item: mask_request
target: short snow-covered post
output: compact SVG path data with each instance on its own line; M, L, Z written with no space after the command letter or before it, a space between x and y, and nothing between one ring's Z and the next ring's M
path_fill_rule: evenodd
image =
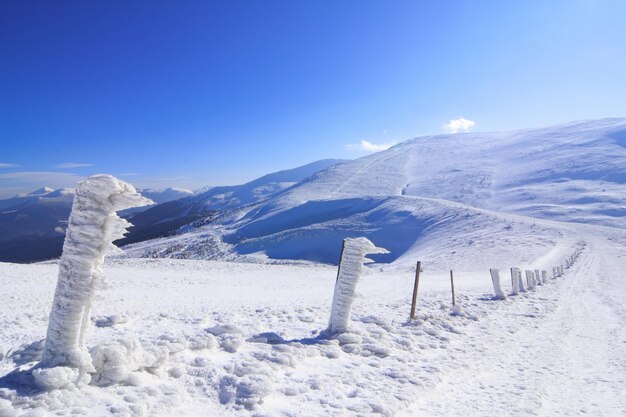
M537 269L534 270L534 274L535 280L537 285L543 285L542 279L541 278L540 271Z
M542 281L545 285L548 281L548 272L544 270L542 270L541 273L542 279Z
M354 299L356 286L362 272L364 260L366 261L365 255L370 254L376 254L389 253L386 249L376 247L371 241L363 237L358 238L348 238L344 240L344 247L338 269L338 277L335 286L330 319L328 329L329 333L341 333L347 330L351 309Z
M522 271L516 268L517 270L517 275L519 288L520 292L526 292L526 290L522 276L521 272Z
M115 214L119 210L151 204L152 201L139 195L133 186L108 175L96 175L79 182L77 185L59 267L59 275L52 305L40 368L50 368L61 366L77 369L80 376L94 370L89 353L83 342L83 335L89 319L89 313L95 288L102 275L102 265L106 254L118 249L111 243L122 237L130 223Z
M533 272L529 270L525 270L525 274L527 283L527 287L529 290L533 288L534 287L534 283Z
M506 295L504 293L501 288L500 280L499 271L498 269L490 269L490 272L492 280L494 291L494 298L502 300L506 299Z
M519 273L519 269L517 268L512 268L510 269L511 277L511 282L512 290L511 294L514 295L518 295L519 293L519 276L518 278Z

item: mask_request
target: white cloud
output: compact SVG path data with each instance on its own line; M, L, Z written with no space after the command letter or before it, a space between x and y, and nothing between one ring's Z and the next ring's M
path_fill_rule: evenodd
M68 162L64 163L60 163L53 166L54 168L61 169L69 169L76 168L89 167L94 166L94 164L84 163L79 163Z
M363 151L372 153L373 152L377 152L385 150L391 147L396 144L395 142L375 144L365 140L361 140L358 144L349 144L345 145L346 149L351 150Z
M0 163L0 168L11 168L19 166L17 164L7 163Z
M453 119L449 121L445 124L442 127L445 132L450 133L467 132L477 124L474 121L466 119L463 117L458 117L460 118Z

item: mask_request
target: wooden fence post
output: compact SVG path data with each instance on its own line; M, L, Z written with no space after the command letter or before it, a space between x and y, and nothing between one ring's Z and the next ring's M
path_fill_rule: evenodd
M342 240L342 244L340 254L338 265L338 267L336 281L337 282L338 280L341 268L341 264L345 247L345 240L346 239Z
M452 302L453 308L455 305L455 292L453 276L453 272L454 271L450 270L451 289L452 295Z
M410 315L410 320L413 320L415 317L416 304L418 289L419 281L421 266L421 261L417 262L415 277L414 287L413 291L411 308Z

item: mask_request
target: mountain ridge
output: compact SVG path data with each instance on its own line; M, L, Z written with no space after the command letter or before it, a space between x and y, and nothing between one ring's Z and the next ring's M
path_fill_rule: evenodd
M128 256L206 257L212 256L249 259L298 259L335 263L342 237L366 236L379 245L395 246L395 254L374 259L394 263L412 248L438 246L428 242L431 226L421 227L427 223L440 224L447 221L452 233L475 233L465 224L446 220L445 212L453 206L456 218L465 214L480 217L483 222L474 224L474 228L483 228L504 241L508 239L495 225L506 231L513 216L524 219L524 228L532 226L545 229L537 238L546 242L563 237L569 223L583 223L626 228L626 218L622 215L626 202L626 150L619 142L626 134L626 118L566 123L545 128L525 129L507 132L447 134L414 138L383 151L325 169L261 202L226 216L217 215L198 227L181 228L182 232L173 237L176 243L169 248L167 239L147 243L126 248ZM497 248L484 248L490 256L497 257Z

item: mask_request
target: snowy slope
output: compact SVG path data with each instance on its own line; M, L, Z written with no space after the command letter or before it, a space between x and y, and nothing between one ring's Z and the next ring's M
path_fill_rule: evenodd
M143 212L156 205L174 201L194 195L193 191L181 188L170 187L168 188L158 188L138 189L138 192L143 196L152 200L155 204L123 210L119 214L123 217L127 218L131 217L137 213Z
M170 235L180 228L187 225L201 225L212 220L216 213L229 213L251 204L257 203L277 194L319 171L343 162L343 160L329 159L318 161L302 166L269 174L241 185L213 187L196 195L169 203L159 205L131 217L134 225L126 239L118 243L126 244L156 237Z
M468 133L415 138L378 153L327 170L283 194L267 204L262 213L277 211L315 199L336 199L369 196L403 195L436 198L504 212L511 212L543 218L626 227L624 208L626 204L626 119L606 119L595 121L573 123L546 128L493 133Z
M348 332L337 337L326 337L319 332L327 327L336 268L320 265L273 265L162 259L113 260L105 265L107 282L94 306L85 341L90 348L123 341L129 348L166 351L159 365L141 370L119 357L108 358L118 380L47 392L22 389L7 374L17 367L27 368L39 359L57 272L56 264L22 265L0 264L0 287L10 290L0 310L0 415L126 416L321 416L474 416L567 415L619 416L626 412L623 382L626 371L626 312L621 301L626 289L621 273L626 267L626 232L619 229L574 224L570 232L586 243L584 251L564 276L516 297L494 302L488 271L455 270L455 287L462 314L451 315L448 274L425 270L421 276L417 321L407 323L413 272L373 271L364 275L359 285ZM562 262L576 247L563 241L537 257L521 246L530 262L508 266L547 269ZM502 270L505 290L510 290L506 270ZM528 240L536 235L528 230Z
M579 122L545 128L496 133L470 133L416 138L375 154L329 168L259 203L228 213L215 212L197 227L190 226L174 237L141 243L125 248L128 256L228 259L264 255L274 259L302 259L332 263L337 262L341 238L365 235L376 244L391 249L391 254L374 257L377 261L413 263L416 253L432 262L473 262L482 267L480 258L467 259L466 252L480 252L483 262L497 264L505 251L514 252L521 232L534 227L538 245L548 247L567 233L562 224L553 221L590 223L626 228L626 119L606 119L597 121ZM484 235L490 235L492 240L476 239ZM478 247L469 248L476 241Z
M151 188L147 189L139 189L138 192L143 196L153 201L157 204L162 204L168 202L173 201L193 195L193 191L181 188L169 187L170 188L158 189Z

